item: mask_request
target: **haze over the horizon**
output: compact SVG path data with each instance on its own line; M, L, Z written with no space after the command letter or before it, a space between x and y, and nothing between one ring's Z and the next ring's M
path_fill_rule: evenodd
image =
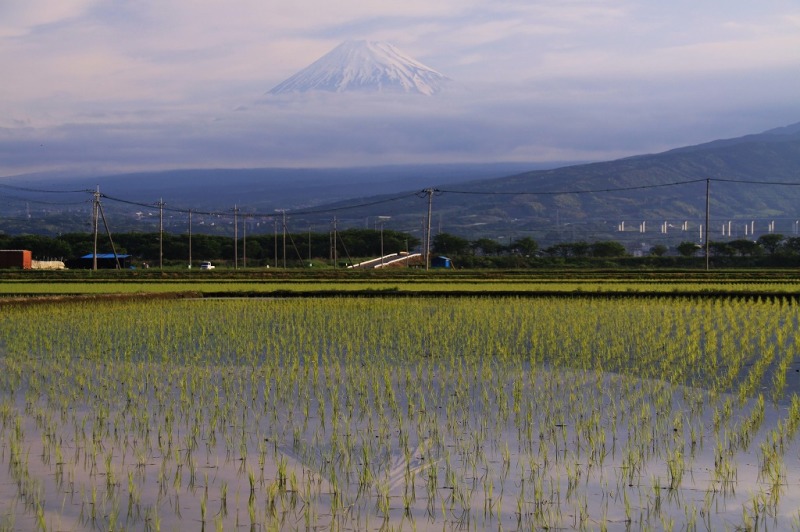
M748 134L800 121L800 5L786 0L639 2L629 0L507 1L374 2L301 0L292 4L247 0L230 3L201 0L110 2L105 0L6 0L0 6L0 177L37 171L114 173L135 170L202 167L329 166L456 162L604 160ZM458 89L432 97L331 94L272 96L264 93L349 38L386 41L454 80Z

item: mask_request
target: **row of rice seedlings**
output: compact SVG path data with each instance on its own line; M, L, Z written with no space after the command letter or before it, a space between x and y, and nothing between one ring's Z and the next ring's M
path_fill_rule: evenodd
M647 526L695 515L694 508L715 522L731 518L711 505L715 497L687 500L694 489L713 494L737 481L737 457L761 436L765 417L763 396L748 407L756 383L770 383L760 357L766 351L794 353L795 307L787 302L658 300L620 302L597 300L421 300L347 300L171 302L156 308L144 303L73 305L13 309L0 318L4 334L2 389L6 403L37 436L23 439L34 452L43 489L70 497L88 511L75 518L106 526L124 518L127 525L209 519L209 504L217 503L216 525L307 523L317 526L362 526L367 523L437 523L482 526L516 520L517 526L534 527L621 521ZM797 423L792 413L782 421L777 458L762 448L763 483L751 487L757 493L771 493L770 509L783 503L772 479L794 439ZM64 448L73 452L68 483L63 483ZM781 334L761 335L767 324ZM695 466L708 478L693 479ZM719 445L704 449L708 436Z

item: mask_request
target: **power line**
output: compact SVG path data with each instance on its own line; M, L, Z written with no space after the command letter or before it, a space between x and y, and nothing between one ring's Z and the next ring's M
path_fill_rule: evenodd
M374 201L337 207L316 209L294 210L287 210L287 212L294 216L301 215L323 214L361 208L388 203L412 197L418 194L414 192ZM224 216L229 217L234 215L229 211L203 211L194 209L174 207L172 208L164 207L165 211L181 213L187 213L190 211L195 214L214 216ZM120 203L148 208L153 206L149 203L139 202L102 194L103 198ZM252 218L258 217L267 218L275 217L275 213L266 213L252 212L247 215Z
M164 211L183 213L189 213L190 211L195 214L214 216L231 216L231 212L219 211L205 211L189 208L167 207L166 204L162 207ZM152 208L153 204L151 203L139 202L102 194L102 197L111 201L146 208Z
M293 215L326 214L324 213L338 212L346 210L372 206L377 205L384 204L415 196L419 193L409 193L375 201L338 207L335 207L323 209L315 209L288 211Z
M700 183L707 181L707 179L696 179L675 182L625 187L612 187L592 189L568 189L556 191L529 190L515 191L500 191L445 189L432 189L437 195L446 194L493 196L546 195L585 194L619 192L654 189ZM429 189L420 192L408 193L372 201L334 207L302 209L287 211L294 215L313 215L340 212L390 203L415 196L427 198ZM163 210L178 213L192 213L202 215L225 217L233 216L230 211L199 210L192 208L170 207L163 206ZM719 182L764 185L793 186L800 186L800 182L764 181L711 178L710 181ZM0 186L17 190L42 193L95 193L90 190L49 190L0 184ZM153 204L102 194L102 197L110 201L146 208L151 208ZM268 213L250 212L249 217L273 218L275 213Z
M744 180L731 179L717 178L711 178L710 181L747 184L765 185L788 186L800 186L800 182L777 182L779 181L772 182L766 181Z
M581 194L643 190L699 183L706 181L761 185L792 186L800 186L800 182L770 181L764 181L718 178L679 181L657 184L591 189L570 189L555 191L538 191L534 190L510 191L463 190L453 189L433 189L437 195L444 194L479 195L490 196L527 195L548 195ZM408 193L378 200L336 207L303 209L290 211L292 215L306 215L332 213L384 204L408 198L413 196L427 197L427 189L420 192ZM37 193L65 193L69 194L82 193L94 194L96 192L90 189L68 190L42 189L0 183L0 187L14 190ZM203 211L195 209L165 206L164 210L171 212L186 213L192 212L196 214L214 216L231 216L230 211ZM102 197L108 200L120 203L147 208L152 207L152 203L135 201L108 195L103 193ZM250 213L250 217L273 217L274 213L256 213ZM26 201L49 204L40 200L28 200L20 198L12 198ZM74 203L52 203L64 205L78 204L83 202Z
M285 211L294 216L327 214L360 209L395 202L413 197L426 198L429 202L432 195L453 194L489 196L507 196L540 195L544 196L578 194L594 194L652 189L713 182L774 186L800 186L800 182L772 181L763 181L721 178L706 178L665 183L620 187L611 187L592 189L568 189L556 191L534 190L509 191L471 190L429 188L418 192L401 194L376 200L331 207L312 208ZM236 217L231 211L199 210L192 208L168 207L162 202L156 204L161 210L176 213L195 214L220 217ZM82 193L97 194L92 190L62 190L42 189L5 184L0 184L3 188L34 193L72 193ZM99 196L113 202L151 209L153 204L102 194ZM87 202L65 203L50 203L39 200L29 200L6 195L7 199L36 203L58 205L77 205ZM250 212L247 217L273 219L276 213Z

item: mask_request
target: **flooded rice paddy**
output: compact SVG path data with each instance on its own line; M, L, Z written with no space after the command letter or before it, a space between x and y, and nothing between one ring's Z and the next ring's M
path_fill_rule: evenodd
M779 300L675 298L644 299L472 298L232 300L87 302L5 307L0 315L0 529L15 530L304 530L667 529L741 529L782 530L800 527L800 418L797 304Z

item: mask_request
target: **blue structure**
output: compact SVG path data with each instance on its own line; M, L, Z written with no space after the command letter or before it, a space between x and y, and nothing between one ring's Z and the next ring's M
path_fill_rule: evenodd
M114 253L97 253L97 269L116 269L118 259L121 269L129 269L131 266L131 255L125 254L117 254L115 259ZM68 262L66 267L81 269L92 269L93 265L94 254L90 253Z
M452 261L447 257L441 256L431 257L431 268L452 268Z

